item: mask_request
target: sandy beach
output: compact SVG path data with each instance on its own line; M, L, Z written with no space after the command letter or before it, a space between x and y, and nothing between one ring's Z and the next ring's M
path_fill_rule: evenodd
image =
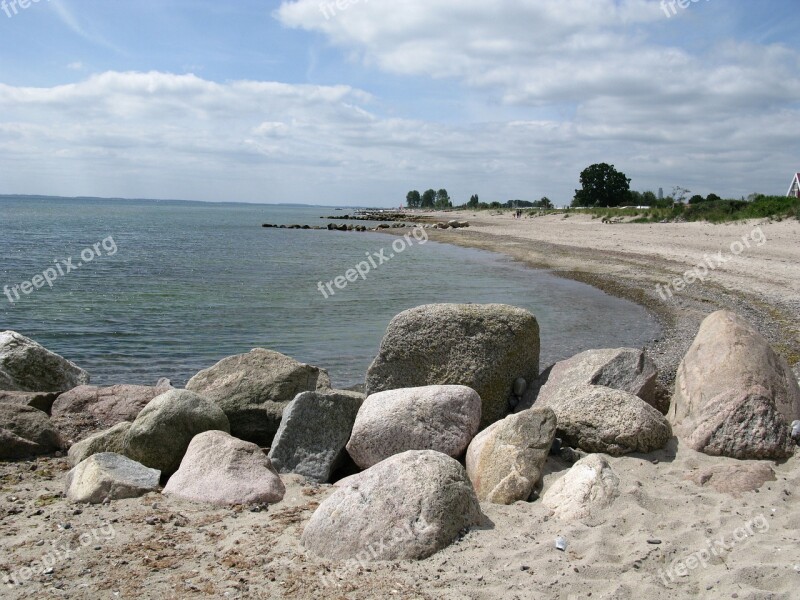
M481 505L490 522L469 532L448 548L420 562L397 561L355 565L316 558L301 547L300 535L315 508L334 491L332 486L311 484L297 476L283 476L288 492L281 503L260 509L207 507L152 493L140 498L90 506L69 504L62 496L67 458L43 458L0 465L1 572L25 579L24 586L0 586L3 598L258 598L559 599L653 599L697 598L796 599L800 576L800 466L797 455L781 464L710 457L693 451L674 440L661 452L608 459L620 480L621 495L614 504L581 523L560 521L540 502L518 502L509 506ZM783 355L796 363L800 351L797 323L800 310L800 222L713 224L609 225L581 216L524 219L461 213L456 218L470 220L469 229L430 231L431 240L502 252L533 267L550 269L645 305L661 319L665 335L651 346L666 394L679 361L705 316L720 308L731 308L751 320ZM664 300L657 289L721 253L721 264L709 268L706 280L693 282ZM552 456L547 462L542 493L569 470L570 464ZM48 557L48 572L20 571ZM567 542L566 551L557 550L554 540L561 535ZM741 252L732 243L751 240ZM431 215L434 219L453 219L450 213Z

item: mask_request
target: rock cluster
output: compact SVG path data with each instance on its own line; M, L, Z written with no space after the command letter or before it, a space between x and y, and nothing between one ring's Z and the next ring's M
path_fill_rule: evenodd
M20 459L65 449L59 421L87 415L107 428L70 446L66 494L71 501L95 503L131 498L158 491L191 502L223 506L281 503L286 490L280 474L292 474L337 487L320 505L302 532L301 542L310 553L329 560L384 561L427 558L452 543L465 530L485 522L480 503L508 504L534 501L545 486L540 502L560 520L591 525L620 495L620 482L613 468L628 453L648 453L664 448L675 434L690 449L723 458L685 475L686 479L733 495L755 490L776 477L769 464L736 460L778 460L793 456L800 433L800 388L790 368L742 317L724 310L708 316L678 370L674 394L667 418L658 402L655 366L643 350L625 348L586 351L554 365L539 375L539 325L531 313L508 305L424 305L393 318L365 380L367 395L332 389L326 371L263 348L228 358L194 376L185 389L174 389L164 380L154 387L122 385L102 388L87 385L88 375L73 364L14 332L0 333L0 389L0 436L0 459Z

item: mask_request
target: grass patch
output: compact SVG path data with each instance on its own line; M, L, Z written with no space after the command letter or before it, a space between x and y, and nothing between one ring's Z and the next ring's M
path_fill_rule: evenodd
M649 223L680 220L687 221L705 221L713 223L720 223L751 219L763 219L768 218L780 221L786 218L794 218L800 220L800 199L780 196L766 196L760 195L750 202L739 200L722 200L688 205L678 204L668 207L655 207L647 209L627 208L612 209L606 208L595 208L582 211L583 214L590 214L593 218L602 217L607 220L622 218L630 218L632 223Z

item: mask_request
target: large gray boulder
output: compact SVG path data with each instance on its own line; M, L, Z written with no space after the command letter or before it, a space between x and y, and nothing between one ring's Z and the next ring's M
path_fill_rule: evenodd
M499 504L511 504L515 502L528 500L541 477L543 468L553 443L557 424L555 412L548 408L535 408L504 418L478 434L469 446L466 458L466 468L479 500Z
M677 435L697 451L740 459L781 459L792 454L785 434L793 421L800 418L800 387L786 361L777 355L764 337L739 315L729 311L717 311L704 320L694 341L678 368L675 389L669 416Z
M66 496L71 502L101 504L105 499L114 500L139 497L158 489L160 474L158 470L148 468L124 456L112 453L96 454L81 462L67 474L66 487Z
M77 387L60 395L52 407L52 417L59 417L76 414L91 414L102 426L109 427L125 421L133 421L147 404L156 397L170 390L172 386L155 387L132 385L117 385L109 387L85 386Z
M68 453L68 457L70 464L74 466L93 455L103 453L107 453L124 454L124 441L127 434L131 427L132 423L128 422L121 422L106 430L97 433L85 439L70 446Z
M463 455L473 437L478 433L481 419L481 398L472 388L458 385L443 385L391 390L368 396L358 412L347 448L348 453L360 468L368 468L391 456L410 450L434 450L455 458Z
M225 506L276 503L281 501L285 493L285 487L270 461L259 446L233 437L223 431L209 431L198 435L192 440L177 472L170 478L162 493L196 502Z
M124 454L146 466L160 470L165 475L170 475L177 470L191 441L196 435L212 430L230 431L228 419L217 404L197 394L184 390L171 390L152 400L141 412L128 430L123 443Z
M589 385L597 385L628 392L639 397L652 406L656 407L657 368L643 349L620 348L610 349L588 350L556 364L543 374L538 383L530 386L517 411L525 410L532 407L538 398L545 401L562 394L570 394L571 390Z
M330 382L327 372L320 368L302 363L277 352L256 348L248 353L226 358L215 365L196 374L187 384L186 389L201 394L219 405L228 417L233 435L239 438L256 443L264 447L270 446L279 427L285 407L301 392L330 389Z
M558 435L566 445L592 453L604 453L616 456L632 452L647 453L663 448L672 437L671 425L661 413L638 397L630 393L601 386L587 386L573 389L571 393L545 397L537 400L535 407L549 407L555 412L558 423Z
M505 305L434 304L422 306L400 313L390 323L381 344L378 355L368 370L366 381L367 396L387 390L432 385L463 385L475 389L483 402L481 427L485 427L509 414L515 380L522 378L530 384L539 376L539 327L534 315L523 309Z
M0 459L16 459L51 453L62 448L63 442L59 433L52 425L46 413L28 406L13 404L0 404L0 450Z
M620 482L610 465L606 457L600 454L592 454L580 460L560 479L555 482L545 493L542 498L542 504L553 511L557 518L569 522L587 519L597 512L611 505L619 495Z
M41 392L61 392L89 382L89 375L75 364L48 350L34 341L13 331L2 331L0 335L0 389L12 391Z
M296 473L321 483L329 482L333 473L347 458L345 447L350 438L354 422L365 397L360 393L336 390L316 392L302 392L284 410L282 421L273 441L269 457L276 470L281 473Z
M351 478L324 501L312 516L302 535L303 546L320 557L335 560L383 561L427 558L452 543L463 529L480 524L483 518L479 503L463 467L454 459L435 451L409 451L392 457Z

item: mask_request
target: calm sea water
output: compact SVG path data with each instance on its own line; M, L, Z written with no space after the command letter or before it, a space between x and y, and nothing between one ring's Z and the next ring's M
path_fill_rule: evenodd
M17 286L50 268L62 271L53 282L12 302L0 295L0 330L12 328L86 368L95 384L129 383L153 384L162 376L181 386L195 373L224 357L262 346L328 369L336 386L361 384L389 321L397 312L422 304L438 302L506 303L528 309L537 315L542 331L542 366L589 348L643 345L661 334L656 322L639 306L607 295L593 288L527 268L496 254L438 244L418 242L343 290L326 299L316 285L335 279L382 249L388 258L394 238L382 234L262 229L261 223L326 225L319 217L334 214L333 208L176 202L0 198L0 286ZM64 262L71 256L73 269L68 273Z

